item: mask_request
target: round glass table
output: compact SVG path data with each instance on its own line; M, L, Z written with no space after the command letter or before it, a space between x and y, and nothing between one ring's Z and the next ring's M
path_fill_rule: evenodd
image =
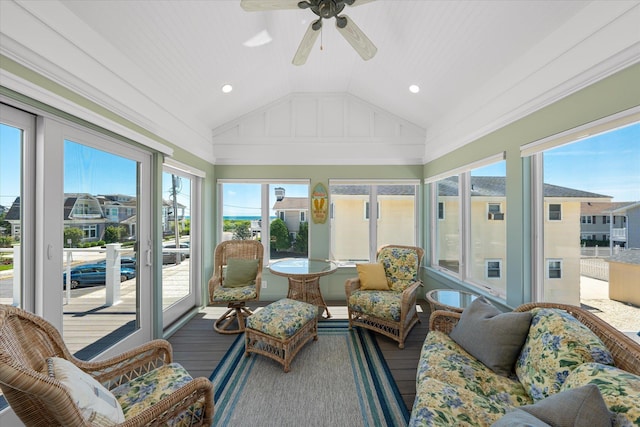
M431 311L440 310L454 311L460 313L473 302L472 301L480 296L464 291L449 289L437 289L427 292L426 297L431 307Z
M337 268L337 264L329 260L298 258L288 258L271 262L268 268L272 274L288 278L288 291L287 298L293 299L306 302L322 307L327 314L327 318L331 317L329 310L320 290L319 283L320 277L333 273Z

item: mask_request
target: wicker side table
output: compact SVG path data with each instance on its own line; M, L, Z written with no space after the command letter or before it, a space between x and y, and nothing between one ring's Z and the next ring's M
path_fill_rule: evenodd
M435 289L427 293L425 297L430 305L432 313L436 310L443 310L461 313L474 300L480 296L464 291L449 289Z

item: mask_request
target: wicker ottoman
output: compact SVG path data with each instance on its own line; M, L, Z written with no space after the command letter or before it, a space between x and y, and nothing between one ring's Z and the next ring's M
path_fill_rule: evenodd
M291 362L300 349L310 340L317 341L317 322L318 310L317 306L295 300L285 298L270 304L247 318L245 333L245 353L247 357L252 353L263 355L283 364L284 372L289 372Z

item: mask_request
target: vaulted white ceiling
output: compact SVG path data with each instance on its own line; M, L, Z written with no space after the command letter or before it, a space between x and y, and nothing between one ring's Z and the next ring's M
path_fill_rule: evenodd
M246 155L254 148L275 141L268 131L254 133L252 144L221 137L245 121L255 122L255 115L294 99L315 99L316 106L360 105L377 118L413 129L410 134L387 132L389 146L382 157L370 156L364 164L427 162L640 60L640 1L521 0L517 1L438 1L380 0L345 9L345 13L362 29L378 48L377 56L364 62L339 34L332 21L325 21L323 32L303 67L290 64L301 38L315 16L308 10L248 12L241 9L239 0L94 1L90 0L39 1L1 0L0 47L3 55L40 73L138 125L214 163L308 164L317 161L349 164L353 154L367 145L366 137L357 139L358 150L349 150L346 130L339 139L322 132L297 138L295 131L286 137L299 147L273 159ZM344 155L314 160L303 147L339 149L335 142L342 144ZM333 126L337 116L313 108L309 110L320 127ZM25 88L20 79L3 69L1 85ZM265 30L272 40L255 48L243 44ZM411 150L394 149L393 142L411 144ZM292 110L284 123L303 119ZM234 85L231 93L220 92L225 83ZM409 93L411 83L421 86L418 94ZM349 114L339 113L338 122L351 120ZM326 102L327 97L344 99L339 103Z

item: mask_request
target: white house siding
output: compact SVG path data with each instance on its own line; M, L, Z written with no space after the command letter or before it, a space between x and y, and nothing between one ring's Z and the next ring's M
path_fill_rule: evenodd
M544 223L544 297L545 301L550 301L575 305L580 305L580 243L579 239L580 233L580 201L556 200L546 197L544 205L545 218ZM547 264L547 259L558 259L562 261L562 277L558 279L548 279ZM548 221L548 207L549 203L554 204L560 203L562 207L562 219L558 221Z

